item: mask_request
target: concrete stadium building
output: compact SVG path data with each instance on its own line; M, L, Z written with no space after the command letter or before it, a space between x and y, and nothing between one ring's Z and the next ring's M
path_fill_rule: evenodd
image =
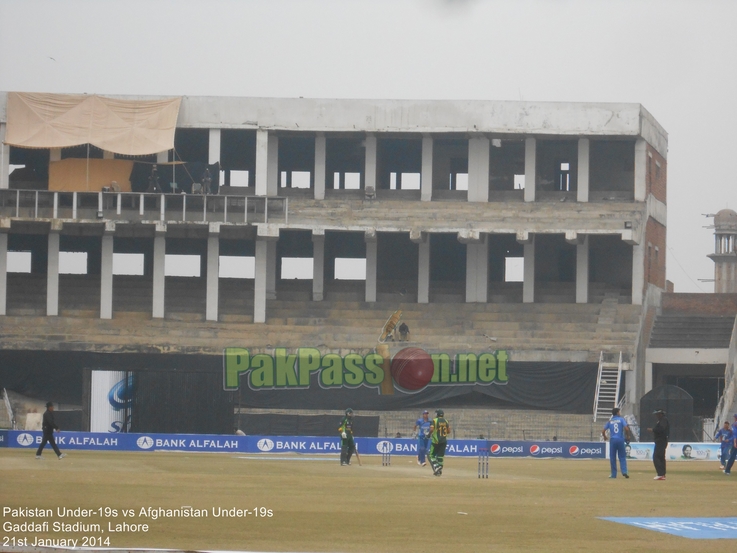
M79 406L81 429L95 428L91 394L95 373L115 371L136 384L128 415L133 431L229 432L250 417L267 425L270 416L334 415L349 406L370 416L379 433L407 432L418 408L444 407L458 430L472 436L518 437L522 432L596 437L593 412L621 402L625 412L636 413L639 399L653 387L653 366L645 358L651 331L665 294L667 133L641 104L186 97L166 98L0 93L0 377L7 390ZM380 339L386 322L398 310L409 336ZM394 359L409 346L423 351L404 377ZM541 409L555 424L543 431L533 422ZM432 362L431 376L422 371L428 357Z

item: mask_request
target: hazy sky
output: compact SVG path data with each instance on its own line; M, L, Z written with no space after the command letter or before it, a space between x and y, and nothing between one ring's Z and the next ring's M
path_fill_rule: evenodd
M705 256L714 249L711 220L701 216L729 206L737 211L737 172L730 170L737 154L737 1L559 0L124 0L0 0L0 90L82 93L348 98L517 100L546 101L633 102L642 103L669 133L667 276L680 292L711 292L714 284L697 282L701 278L713 278L713 263Z

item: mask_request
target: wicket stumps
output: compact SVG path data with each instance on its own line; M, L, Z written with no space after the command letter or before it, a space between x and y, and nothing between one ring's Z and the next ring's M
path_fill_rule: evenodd
M478 478L480 479L484 478L488 479L489 475L489 449L483 448L479 449L478 462Z
M382 452L382 466L391 466L391 453L389 452Z

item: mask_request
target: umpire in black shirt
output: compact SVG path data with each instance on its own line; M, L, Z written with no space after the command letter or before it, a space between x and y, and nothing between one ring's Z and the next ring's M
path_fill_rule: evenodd
M43 435L42 441L36 453L36 459L42 459L42 452L47 442L50 443L59 460L63 458L67 455L61 453L54 439L54 431L60 431L59 427L55 423L53 412L53 402L47 402L46 405L47 408L43 415L42 429Z
M653 433L655 445L653 455L653 463L655 467L657 475L654 480L665 480L666 476L666 465L665 454L668 443L669 435L669 420L665 417L665 413L661 408L653 412L657 417L657 422L653 428L647 428Z

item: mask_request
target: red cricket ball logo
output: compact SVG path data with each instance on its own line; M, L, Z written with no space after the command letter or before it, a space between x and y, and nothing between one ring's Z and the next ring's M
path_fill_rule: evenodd
M430 355L421 348L409 347L401 350L393 357L391 364L391 374L396 384L401 388L408 391L417 391L422 389L430 383L434 373L434 364Z

